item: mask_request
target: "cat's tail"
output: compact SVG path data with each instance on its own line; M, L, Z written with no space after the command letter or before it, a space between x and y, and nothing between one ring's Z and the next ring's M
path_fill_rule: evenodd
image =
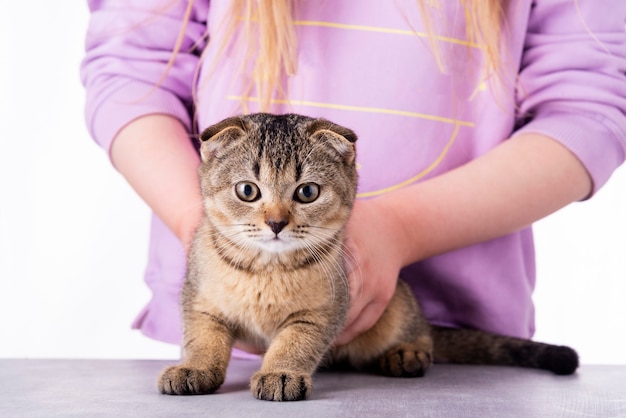
M553 345L517 338L498 335L471 329L460 329L432 326L435 361L462 364L503 365L542 369L548 370L558 375L569 375L575 372L579 364L578 354L570 347Z

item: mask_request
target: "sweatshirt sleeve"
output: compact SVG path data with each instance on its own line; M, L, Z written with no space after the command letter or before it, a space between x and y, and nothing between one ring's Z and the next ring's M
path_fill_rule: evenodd
M527 121L518 132L531 132L544 134L560 142L579 158L593 179L594 193L606 182L613 172L626 158L626 1L622 0L536 0L532 6L519 78L518 105L520 118Z
M198 52L203 46L197 42L205 38L207 11L201 9L206 2L195 1L188 22L184 25L184 19L188 6L188 1L153 0L92 0L88 2L91 13L86 40L86 53L81 66L81 78L86 90L85 118L88 128L94 140L108 152L118 131L134 119L150 114L167 114L179 119L187 128L191 128L192 85L199 60ZM167 68L178 38L182 34L182 44L171 67Z

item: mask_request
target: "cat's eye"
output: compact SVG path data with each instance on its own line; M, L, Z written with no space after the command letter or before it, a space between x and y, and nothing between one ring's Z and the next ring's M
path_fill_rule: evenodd
M261 196L260 190L257 185L251 182L243 181L236 184L235 189L236 194L239 199L246 202L252 202L258 200Z
M299 202L304 203L310 203L314 201L319 197L320 191L320 186L314 183L306 183L299 186L296 190L294 194L294 199Z

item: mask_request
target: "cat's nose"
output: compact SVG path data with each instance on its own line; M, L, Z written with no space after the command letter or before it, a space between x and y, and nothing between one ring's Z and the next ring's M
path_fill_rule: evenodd
M288 223L288 221L282 219L278 221L276 221L272 219L268 219L266 222L270 227L273 232L277 235L281 232Z

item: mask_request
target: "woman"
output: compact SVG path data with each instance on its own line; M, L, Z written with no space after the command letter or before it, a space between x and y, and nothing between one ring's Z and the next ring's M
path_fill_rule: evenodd
M330 119L358 133L359 199L350 221L346 246L355 259L350 263L351 305L347 326L336 343L345 343L374 324L390 299L399 274L411 284L429 320L438 325L475 328L526 338L534 333L532 294L535 278L531 223L572 202L592 196L623 161L626 150L626 2L607 0L600 5L591 0L430 1L426 0L376 1L254 1L91 0L92 13L82 74L87 91L87 122L95 140L109 153L113 164L154 211L147 280L154 297L134 324L148 336L167 342L180 343L178 295L185 271L185 253L202 213L196 171L199 161L193 133L226 117L245 112L298 113Z

